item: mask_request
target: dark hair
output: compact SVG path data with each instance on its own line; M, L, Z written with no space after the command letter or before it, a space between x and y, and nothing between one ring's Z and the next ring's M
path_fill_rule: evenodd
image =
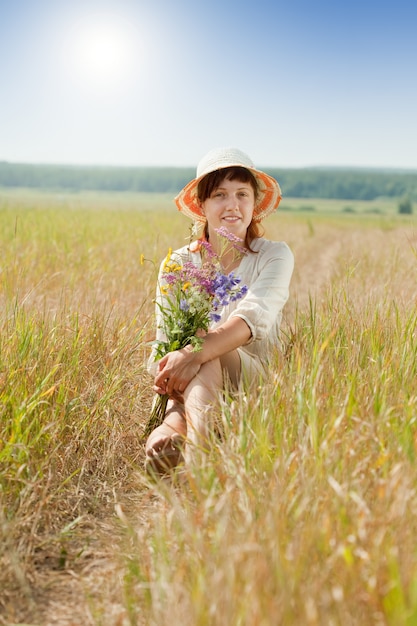
M224 180L237 180L244 183L249 183L252 187L254 191L255 203L259 193L259 189L257 181L255 177L250 170L240 166L233 166L217 170L208 174L198 183L197 194L197 198L201 203L210 198L213 192L221 185ZM250 245L252 241L262 235L263 231L259 223L252 220L246 232L245 245L251 251ZM208 240L208 223L206 222L204 229L205 236Z

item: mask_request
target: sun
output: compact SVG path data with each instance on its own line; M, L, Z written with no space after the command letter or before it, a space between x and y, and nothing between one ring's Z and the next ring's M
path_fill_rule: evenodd
M128 51L121 33L114 29L112 26L106 24L92 28L81 34L76 50L80 69L88 75L101 79L112 78L120 71L124 68L125 64L129 61L128 55Z
M67 59L73 79L92 89L114 88L119 86L129 78L138 62L137 42L131 24L118 16L100 15L84 17L72 25L67 40L66 51Z

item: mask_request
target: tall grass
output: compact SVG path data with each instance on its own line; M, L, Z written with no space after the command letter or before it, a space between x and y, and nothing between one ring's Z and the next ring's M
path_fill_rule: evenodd
M283 328L285 353L277 356L270 377L224 399L218 416L224 436L190 469L173 482L150 483L144 475L142 431L151 401L150 378L145 371L153 308L154 269L151 263L140 266L140 254L158 262L169 246L183 245L188 225L163 199L110 196L66 198L17 196L4 197L0 213L1 260L0 379L0 623L137 625L170 623L187 625L354 624L417 624L416 482L417 402L416 233L412 222L395 217L277 215L268 220L268 236L287 240L296 256L296 268Z
M175 623L198 624L310 624L413 624L417 618L416 493L416 351L415 314L410 312L401 322L396 305L388 306L383 319L372 306L353 313L360 318L353 323L351 312L336 314L327 304L297 316L292 347L286 361L253 396L242 395L223 409L226 431L225 441L187 477L186 484L175 490L160 488L161 503L148 527L139 530L126 551L127 563L136 568L134 577L127 577L129 597L146 603L150 623L160 624L170 617Z

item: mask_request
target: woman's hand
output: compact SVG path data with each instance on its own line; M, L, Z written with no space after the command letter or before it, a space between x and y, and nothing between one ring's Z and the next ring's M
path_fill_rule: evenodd
M201 366L201 361L198 351L193 351L192 346L186 346L185 348L169 353L162 357L158 363L158 374L155 376L153 389L156 393L163 394L168 394L174 397L178 394L182 394L190 382L198 372Z

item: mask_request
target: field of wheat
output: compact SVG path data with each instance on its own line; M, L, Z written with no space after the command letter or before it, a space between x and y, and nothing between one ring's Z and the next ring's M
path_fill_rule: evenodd
M269 379L223 400L221 414L224 438L176 481L149 482L143 470L143 428L152 402L151 380L145 368L152 331L155 266L169 249L183 245L189 236L189 224L166 196L9 193L0 193L0 624L42 626L171 626L380 625L404 626L417 623L417 227L413 216L278 212L265 223L268 237L288 241L297 261L283 325L284 354L278 355Z

